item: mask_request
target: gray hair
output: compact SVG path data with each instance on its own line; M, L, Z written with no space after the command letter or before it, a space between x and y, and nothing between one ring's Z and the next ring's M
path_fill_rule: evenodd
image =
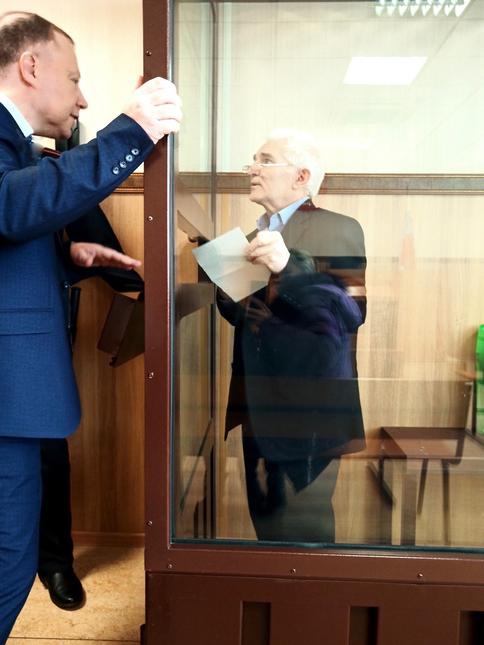
M308 185L308 192L310 197L317 195L325 175L319 147L313 136L306 132L285 128L279 128L270 132L267 138L268 141L276 140L281 141L285 141L285 148L284 157L292 164L298 168L308 170L310 174Z

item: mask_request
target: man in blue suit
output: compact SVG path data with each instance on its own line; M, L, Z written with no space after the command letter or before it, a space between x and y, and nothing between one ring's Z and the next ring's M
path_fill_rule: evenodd
M38 525L41 492L40 439L66 437L77 428L80 416L79 398L73 372L67 328L68 265L85 267L113 265L125 268L136 266L136 262L116 251L97 244L79 243L63 246L56 233L107 197L152 151L155 145L164 135L178 131L181 118L180 100L172 83L160 78L153 79L137 88L122 114L100 131L94 140L65 153L58 159L35 159L31 143L31 134L55 138L68 138L73 124L87 103L79 87L80 76L73 41L65 32L35 14L16 12L0 16L0 439L0 644L5 642L30 590L37 569Z

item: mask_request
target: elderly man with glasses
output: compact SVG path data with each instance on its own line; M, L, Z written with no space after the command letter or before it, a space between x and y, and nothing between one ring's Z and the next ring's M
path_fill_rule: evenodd
M235 327L232 372L226 418L226 433L241 424L249 511L259 540L322 543L335 542L335 523L332 502L341 455L364 448L364 432L358 388L356 365L356 335L358 327L364 322L366 306L364 279L366 263L363 232L357 221L352 218L316 207L311 199L317 195L324 176L319 150L311 136L299 131L280 130L272 133L254 156L253 163L243 168L250 178L250 199L264 209L254 232L249 236L248 261L266 266L271 273L268 286L237 304L219 290L218 301L219 312Z

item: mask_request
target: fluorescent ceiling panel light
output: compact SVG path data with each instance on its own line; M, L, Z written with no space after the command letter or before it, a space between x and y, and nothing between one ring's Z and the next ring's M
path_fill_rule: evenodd
M408 85L412 83L420 71L427 60L427 57L353 57L350 62L344 80L344 84L363 85Z

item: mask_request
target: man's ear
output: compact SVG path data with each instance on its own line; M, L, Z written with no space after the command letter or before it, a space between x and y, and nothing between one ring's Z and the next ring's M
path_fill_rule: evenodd
M21 54L19 61L19 70L20 76L23 82L31 86L36 84L38 68L38 63L37 58L34 53L30 51L26 51Z
M311 174L309 170L305 168L298 170L298 174L296 180L296 186L299 187L307 185L310 179Z

